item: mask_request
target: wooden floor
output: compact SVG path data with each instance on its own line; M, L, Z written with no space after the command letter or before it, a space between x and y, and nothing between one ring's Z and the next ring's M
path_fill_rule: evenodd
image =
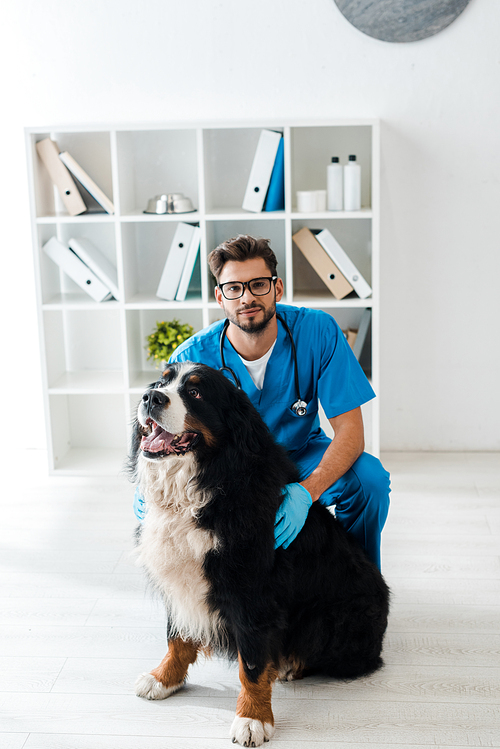
M215 749L231 746L228 736L238 691L236 670L219 661L202 662L193 668L188 686L164 702L147 702L133 695L135 676L157 665L165 651L163 615L145 595L142 577L130 557L133 526L132 489L124 479L47 478L44 474L44 454L33 451L12 458L8 480L2 485L0 536L0 746L4 749ZM393 481L392 507L384 535L383 570L393 593L392 613L384 650L385 667L372 677L348 683L313 678L275 687L273 705L278 729L270 746L294 749L301 747L415 747L500 747L500 454L389 454L383 457Z

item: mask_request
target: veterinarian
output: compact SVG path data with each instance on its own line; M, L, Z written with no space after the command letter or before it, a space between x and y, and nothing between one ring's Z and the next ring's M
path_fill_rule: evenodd
M216 281L215 296L226 317L198 333L179 346L170 361L195 361L225 371L247 394L278 441L285 446L302 471L303 479L300 484L289 484L277 515L275 528L276 546L288 547L302 529L312 502L318 501L327 506L335 505L335 515L346 529L358 539L371 559L380 567L380 541L389 506L390 478L379 460L364 451L364 429L360 406L373 398L375 394L338 325L330 314L320 311L279 304L284 292L283 280L277 276L277 259L267 240L242 235L221 244L209 254L209 266ZM318 400L335 432L333 440L327 437L319 423ZM142 498L136 489L133 509L140 520L144 515Z

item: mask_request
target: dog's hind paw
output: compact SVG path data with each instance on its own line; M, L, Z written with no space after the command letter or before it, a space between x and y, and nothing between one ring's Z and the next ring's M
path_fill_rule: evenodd
M244 717L236 716L231 727L230 736L233 742L246 747L257 747L270 740L274 734L274 726L268 723L264 723L258 720Z
M160 700L165 699L178 690L183 686L183 682L177 685L171 687L167 687L156 679L151 673L144 673L137 678L135 685L135 692L137 696L152 700Z

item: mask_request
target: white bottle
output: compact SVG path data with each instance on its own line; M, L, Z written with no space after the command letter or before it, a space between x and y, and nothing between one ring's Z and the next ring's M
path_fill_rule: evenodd
M355 211L361 209L361 169L360 165L356 163L356 155L349 155L349 163L344 168L344 211Z
M329 211L339 211L343 210L343 168L339 163L339 157L332 157L332 163L327 166L327 207Z

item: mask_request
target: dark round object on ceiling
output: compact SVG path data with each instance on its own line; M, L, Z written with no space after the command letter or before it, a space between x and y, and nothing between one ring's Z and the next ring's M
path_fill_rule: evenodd
M468 4L470 0L334 0L339 9L348 21L359 30L370 36L383 41L400 43L418 41L436 34L452 23L462 12Z

